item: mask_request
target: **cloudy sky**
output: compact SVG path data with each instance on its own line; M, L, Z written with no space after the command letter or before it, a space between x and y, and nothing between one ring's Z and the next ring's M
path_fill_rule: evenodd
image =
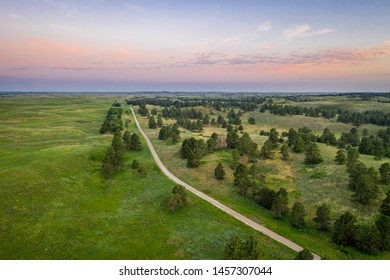
M141 90L218 91L390 91L390 0L326 0L288 1L268 0L181 1L147 0L140 1L124 0L85 0L81 1L39 0L0 0L0 90L63 91L136 91Z

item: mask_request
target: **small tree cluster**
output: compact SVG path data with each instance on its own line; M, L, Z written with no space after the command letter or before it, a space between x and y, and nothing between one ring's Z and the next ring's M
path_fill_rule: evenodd
M180 154L183 159L187 159L187 167L194 168L192 167L197 167L200 165L200 161L201 157L207 154L207 146L205 142L202 139L198 140L192 137L183 141L182 146L180 150Z
M134 159L132 163L131 168L137 170L138 174L141 176L146 176L147 174L145 169L143 165L136 159Z
M162 126L159 132L158 138L161 140L168 140L173 144L179 143L178 142L180 138L180 131L177 124L172 124L174 125L166 125Z
M114 107L110 108L102 125L99 132L102 134L109 132L111 133L115 133L115 131L124 129L123 128L123 124L121 119L123 110L121 109L123 108Z
M214 171L214 175L217 180L223 180L225 177L226 173L224 169L222 164L219 162L216 167Z
M237 235L233 235L230 239L225 248L224 257L225 260L255 260L259 259L260 255L260 251L259 244L257 240L254 236L250 236L249 239L243 240Z
M323 160L320 153L319 149L316 143L311 142L307 144L305 151L305 161L304 159L305 164L318 164L322 162Z
M139 137L136 133L131 134L129 131L126 131L123 136L123 140L126 150L130 151L131 150L138 150L142 149L142 144Z
M166 206L170 212L174 212L177 209L183 207L186 203L187 205L187 195L184 187L180 185L175 185L177 186L174 186L170 195L166 202Z
M103 174L105 178L112 178L114 174L120 170L123 166L124 162L124 155L125 149L124 145L122 141L122 136L120 130L117 130L114 135L112 142L111 147L108 149L103 162Z

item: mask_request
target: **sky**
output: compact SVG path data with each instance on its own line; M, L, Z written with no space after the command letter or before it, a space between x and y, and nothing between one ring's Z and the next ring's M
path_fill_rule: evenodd
M267 0L182 1L146 0L141 1L105 0L62 1L58 0L0 0L0 91L204 91L309 92L390 91L390 1L386 0L320 0Z

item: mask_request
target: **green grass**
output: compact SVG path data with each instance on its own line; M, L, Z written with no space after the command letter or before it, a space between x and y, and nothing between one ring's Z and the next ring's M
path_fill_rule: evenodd
M243 236L254 234L262 246L262 259L293 259L295 252L251 229L189 193L189 204L173 214L168 213L163 204L174 184L166 178L156 166L148 149L126 153L126 168L109 181L102 178L101 167L105 152L113 136L97 134L100 126L110 105L115 99L122 100L123 96L107 95L19 95L0 97L0 197L0 259L221 259L226 242L232 234L237 233ZM146 167L147 177L141 177L128 166L136 158ZM136 132L133 121L128 129Z
M287 221L280 221L273 218L271 213L257 205L252 199L240 195L233 184L233 170L229 167L231 163L231 156L229 151L221 151L205 156L200 167L192 169L186 167L186 160L179 158L180 143L176 145L170 145L163 141L157 140L158 129L147 129L147 118L138 118L146 132L151 138L162 160L172 173L198 189L222 202L248 217L269 227L273 230L323 256L333 259L390 259L389 251L374 255L367 255L351 247L344 248L332 243L330 234L320 232L315 230L312 220L319 205L325 202L331 206L333 221L346 210L353 212L358 218L359 222L368 223L373 223L378 214L379 199L366 208L353 201L351 197L353 193L348 188L348 176L344 166L335 165L334 160L337 151L335 147L318 144L325 162L315 166L304 165L304 155L291 153L291 158L287 160L282 160L280 154L276 151L274 160L268 160L264 162L267 175L266 185L276 190L283 186L288 190L290 199L290 208L295 201L301 201L305 206L308 213L306 219L308 224L302 232L291 227ZM253 140L260 145L268 138L258 134L259 127L266 130L275 127L280 131L287 130L291 127L298 128L306 125L312 128L317 132L322 130L324 125L334 124L334 129L339 133L349 130L353 126L331 122L325 119L318 119L301 116L283 117L252 112L243 116L254 116L257 122L255 126L246 124L247 117L242 117L245 131L249 132ZM193 136L200 138L209 136L214 130L220 135L226 135L226 129L206 127L203 133L192 133L185 130L180 134L183 139ZM214 178L213 171L218 161L222 162L227 173L225 180L219 181ZM360 160L367 165L378 169L380 165L390 160L375 161L373 156L361 155ZM381 186L381 199L389 187ZM323 122L319 128L315 128L316 123L314 120ZM313 121L313 123L307 123L303 121Z

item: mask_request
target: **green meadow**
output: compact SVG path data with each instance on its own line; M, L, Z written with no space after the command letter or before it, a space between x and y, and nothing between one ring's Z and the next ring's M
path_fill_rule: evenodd
M296 253L286 247L251 229L189 193L189 204L173 213L169 213L164 206L164 202L169 195L174 183L168 180L156 166L145 143L141 151L127 153L125 168L111 180L103 179L101 167L104 155L111 143L112 135L100 135L98 131L108 109L115 100L122 101L125 97L121 95L16 94L0 97L0 259L219 259L223 258L225 244L232 235L236 233L243 237L255 235L261 245L261 256L265 259L293 259ZM259 214L259 208L250 201L230 194L235 193L229 185L229 195L219 194L214 196L235 207L260 222L271 223L272 219L265 220L266 214ZM133 159L138 159L145 167L148 176L142 177L129 167ZM182 179L192 183L196 178L183 175ZM134 133L136 129L132 120L128 129ZM229 159L229 155L222 153L218 157ZM309 248L317 249L314 244ZM125 119L131 117L124 114Z
M233 183L232 157L230 151L224 150L209 154L201 159L201 165L196 168L186 168L187 161L180 158L179 151L181 144L172 145L164 141L158 140L158 129L148 129L148 119L138 116L144 129L151 139L163 162L173 174L207 194L213 197L255 221L261 223L282 235L324 257L331 259L390 259L390 252L384 252L374 255L365 254L352 247L340 246L332 242L331 234L315 230L313 219L318 206L324 203L330 205L333 222L345 211L349 211L357 216L359 223L373 224L378 215L378 209L381 199L385 197L385 192L390 190L389 186L380 185L380 199L367 206L362 206L352 200L353 192L348 189L348 176L345 166L339 166L334 163L337 148L318 143L324 162L314 166L304 164L304 155L290 152L291 157L287 160L283 160L278 150L274 153L276 157L272 160L261 161L266 171L266 185L276 191L281 187L286 188L289 194L289 203L290 207L298 201L304 204L307 212L305 229L297 230L289 224L287 219L281 220L274 219L272 213L256 204L253 199L240 195ZM280 133L291 128L297 129L304 126L311 128L317 134L321 134L324 128L328 127L338 136L343 132L349 131L353 126L322 118L315 118L303 116L284 117L272 115L268 112L260 114L257 110L245 114L241 117L244 129L260 147L267 140L267 136L260 136L258 131L276 128ZM191 137L202 138L206 141L214 131L221 136L226 136L226 129L206 126L200 134L181 129L181 140ZM359 159L368 166L377 169L385 162L389 162L389 159L375 160L373 156L361 155ZM227 177L221 181L215 179L213 173L218 161L224 165ZM210 114L210 118L216 118L219 113L225 118L227 113L219 112L203 107L202 112ZM360 134L363 128L368 128L371 134L384 127L373 125L363 125L359 128ZM250 125L247 121L249 117L255 117L256 125ZM324 101L318 100L316 106L321 106ZM243 163L248 159L241 158ZM168 119L165 123L171 123Z

